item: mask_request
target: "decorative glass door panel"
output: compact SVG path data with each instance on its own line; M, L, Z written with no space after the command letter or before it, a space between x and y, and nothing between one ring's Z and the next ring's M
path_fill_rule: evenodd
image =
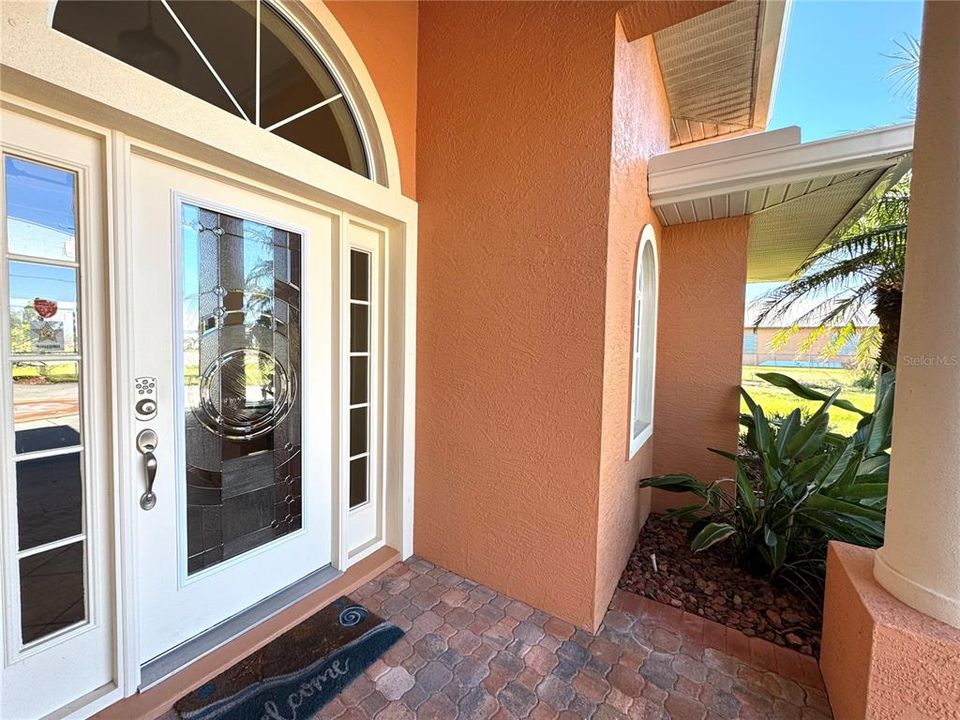
M332 488L333 251L339 217L285 201L275 194L150 158L134 156L131 167L133 194L133 325L151 329L135 337L133 376L151 385L142 397L155 399L154 415L134 417L130 429L133 439L147 432L156 440L150 459L134 450L136 496L149 486L153 466L155 504L137 506L140 661L146 663L196 637L329 564L332 550Z
M301 235L190 204L182 204L184 298L183 309L187 541L188 573L195 573L302 528L302 446L299 380L301 373Z

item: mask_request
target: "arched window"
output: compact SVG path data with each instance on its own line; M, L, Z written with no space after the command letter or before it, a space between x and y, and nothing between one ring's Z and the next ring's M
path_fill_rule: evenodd
M633 457L652 434L653 422L658 282L658 264L654 228L649 224L643 227L637 253L633 329L633 348L631 390L631 420L629 457Z
M355 172L370 178L370 163L359 125L336 77L297 29L268 0L60 0L55 9L53 28Z

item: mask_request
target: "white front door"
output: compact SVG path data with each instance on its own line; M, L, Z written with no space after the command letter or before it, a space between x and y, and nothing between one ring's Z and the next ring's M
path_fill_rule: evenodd
M139 653L143 664L330 563L332 538L334 378L334 263L340 218L149 157L133 155L131 173L133 366L132 395L136 410L132 437L140 440L133 481L144 494L155 468L152 492L137 508Z

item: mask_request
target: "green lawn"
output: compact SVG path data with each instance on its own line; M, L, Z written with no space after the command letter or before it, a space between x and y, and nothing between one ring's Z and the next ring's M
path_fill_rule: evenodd
M768 417L778 415L785 416L795 408L812 414L820 403L800 399L785 389L778 388L756 377L757 373L778 372L826 393L831 392L838 387L844 388L839 396L868 412L874 408L874 391L864 390L852 385L859 375L858 371L839 368L809 368L744 366L742 370L742 384L754 400L761 406ZM847 436L854 432L860 416L852 412L835 409L830 409L831 429ZM746 411L745 403L741 399L741 410Z

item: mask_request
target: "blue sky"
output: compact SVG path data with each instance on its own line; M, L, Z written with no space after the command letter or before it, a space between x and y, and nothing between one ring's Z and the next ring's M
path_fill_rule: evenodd
M923 4L919 0L880 2L876 1L840 2L821 0L796 0L794 4L770 129L799 125L802 129L802 141L808 142L854 131L911 121L912 98L896 96L892 80L884 77L897 62L885 56L896 52L895 40L904 41L907 34L919 39ZM747 293L748 303L774 284L748 284Z
M804 143L848 132L910 121L912 100L894 94L892 81L883 77L897 62L883 55L896 52L895 40L904 41L906 33L919 39L922 8L921 2L833 2L809 0L797 0L794 4L770 129L800 124Z

